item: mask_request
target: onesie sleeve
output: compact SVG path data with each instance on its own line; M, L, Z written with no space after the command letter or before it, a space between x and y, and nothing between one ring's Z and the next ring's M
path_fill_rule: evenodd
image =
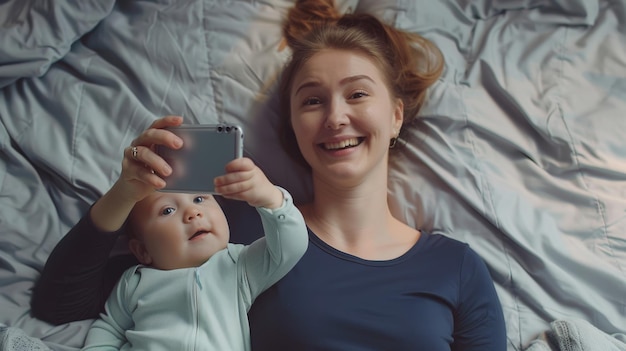
M302 215L293 203L292 197L285 189L278 187L283 193L283 205L278 209L257 208L262 223L265 236L255 241L247 247L240 257L243 271L242 277L245 289L249 295L249 300L253 301L257 296L279 280L291 270L304 254L308 246L308 231Z
M506 351L506 333L503 312L490 274L485 264L478 254L467 246L462 266L460 278L461 282L459 294L460 298L458 308L456 312L452 350L465 351L482 351L486 350L501 351Z
M137 267L133 267L124 273L106 301L105 312L92 324L86 337L85 344L82 351L90 351L119 350L127 341L125 332L133 327L134 324L131 311L136 307L129 305L131 300L130 297L135 290L139 282L139 275L137 272Z

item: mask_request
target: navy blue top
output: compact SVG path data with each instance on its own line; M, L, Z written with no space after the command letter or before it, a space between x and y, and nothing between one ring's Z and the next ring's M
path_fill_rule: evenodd
M325 243L309 230L310 244L304 256L290 273L256 299L249 313L253 351L278 350L378 350L424 350L428 351L451 350L470 350L491 351L506 350L506 335L503 314L491 277L483 261L468 245L441 235L423 233L417 243L404 255L388 261L369 261L338 251Z

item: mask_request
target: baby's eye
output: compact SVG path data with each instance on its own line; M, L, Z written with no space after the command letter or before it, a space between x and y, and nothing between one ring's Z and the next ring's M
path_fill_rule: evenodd
M166 216L171 214L175 212L175 209L172 207L166 207L168 208L164 208L161 212L162 215Z
M193 201L195 203L201 203L205 201L205 197L203 196L196 196Z

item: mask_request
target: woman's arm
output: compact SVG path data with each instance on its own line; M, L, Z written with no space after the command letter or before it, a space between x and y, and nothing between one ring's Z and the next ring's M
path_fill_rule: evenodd
M111 251L124 227L125 222L135 203L166 185L160 175L168 175L172 172L168 164L153 151L154 145L162 145L172 148L182 147L182 140L172 133L162 128L180 125L183 118L176 116L166 116L153 122L149 128L137 137L125 151L119 178L115 183L91 208L89 212L57 245L48 259L41 276L35 286L31 303L34 316L51 323L58 324L84 319L95 318L102 311L104 302L122 272L132 264L137 264L136 260L125 257L109 258Z
M490 274L487 267L480 256L468 247L463 262L461 276L459 310L455 313L454 340L451 350L468 351L473 350L480 351L485 350L506 351L507 345L505 322L501 305Z
M79 320L95 318L103 311L104 303L117 280L124 270L137 262L132 255L127 255L108 258L121 231L111 233L99 231L94 225L89 214L86 214L57 245L49 257L40 278L36 283L34 288L31 302L32 314L37 318L53 324L61 324Z

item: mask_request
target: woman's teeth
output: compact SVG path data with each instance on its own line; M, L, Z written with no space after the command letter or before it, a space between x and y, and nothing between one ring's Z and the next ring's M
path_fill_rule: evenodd
M323 144L324 148L328 150L331 150L342 149L350 147L357 146L360 142L358 138L350 138L352 139L347 139L339 142L333 143L327 143Z

